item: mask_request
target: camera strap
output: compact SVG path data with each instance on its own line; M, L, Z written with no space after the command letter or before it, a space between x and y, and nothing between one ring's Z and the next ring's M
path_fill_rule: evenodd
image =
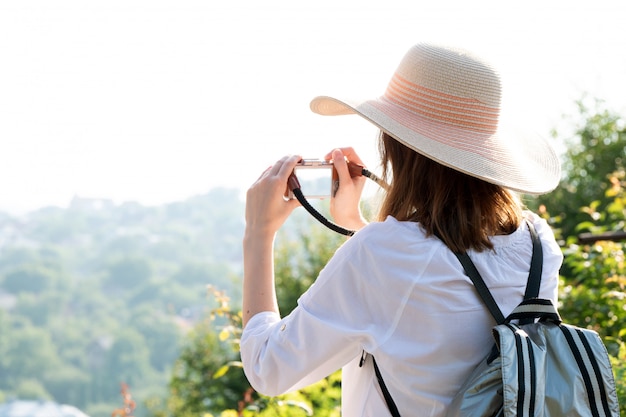
M294 195L305 209L315 218L324 225L330 229L338 233L342 234L346 236L350 236L354 235L355 231L344 228L334 223L325 217L311 205L305 197L300 188L296 188L292 190Z
M307 200L302 191L298 180L294 173L289 177L288 185L296 198L305 209L315 218L321 223L330 229L338 233L346 236L350 236L354 235L355 231L344 228L334 223L328 219L313 207ZM352 176L362 175L372 180L384 188L388 186L379 178L374 174L365 168L357 164L349 163L349 167L351 171ZM358 173L354 174L357 169Z

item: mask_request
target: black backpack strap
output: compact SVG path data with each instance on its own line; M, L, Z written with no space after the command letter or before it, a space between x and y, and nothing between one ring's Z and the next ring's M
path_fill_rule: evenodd
M373 364L375 373L388 408L392 416L393 417L401 417L398 410L396 405L391 395L388 390L378 367L375 359L373 355L370 355L372 359Z
M498 324L504 324L505 318L492 295L469 256L465 252L459 253L454 253L461 263L467 276L471 279L479 295ZM530 232L533 246L529 275L525 292L524 300L538 297L541 281L543 258L541 243L533 224L526 219L527 224ZM400 417L397 407L392 397L387 388L374 357L371 354L375 374L392 417ZM519 324L523 324L528 321L532 321L532 319L521 319ZM362 365L364 360L364 356L362 356L360 365Z
M498 324L504 324L505 318L476 268L467 253L454 253L455 255L459 260L464 268L466 274L472 281L479 295ZM526 220L531 236L533 247L529 275L525 292L524 300L538 297L540 287L543 261L543 256L541 242L534 226L530 221Z
M495 320L499 324L504 323L505 318L492 295L478 271L468 255L464 252L460 253L454 253L464 268L466 274L471 280L479 295Z
M525 293L524 300L536 299L539 295L543 265L543 253L541 243L534 225L528 220L526 220L530 232L533 245L533 250L531 260L531 264ZM518 320L520 325L529 324L535 320L531 318L523 318Z
M530 232L533 245L533 250L528 281L524 298L526 300L533 298L538 298L540 289L543 261L543 253L540 239L534 226L530 221L526 220Z

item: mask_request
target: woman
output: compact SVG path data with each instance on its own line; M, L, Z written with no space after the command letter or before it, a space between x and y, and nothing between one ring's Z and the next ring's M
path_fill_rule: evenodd
M441 416L470 372L487 354L493 342L489 332L494 322L453 252L467 251L506 316L523 298L533 248L525 218L536 228L542 243L544 259L540 297L556 301L558 273L563 257L547 224L533 213L523 211L514 192L539 194L551 191L559 181L560 167L554 151L543 139L514 130L506 132L498 120L500 109L500 83L498 75L488 64L466 51L420 43L406 53L382 98L359 103L319 96L310 103L313 111L325 115L358 114L381 128L380 146L383 175L389 185L377 221L366 225L357 207L364 177L350 178L345 160L362 163L351 148L337 149L327 156L333 160L339 174L340 188L331 202L331 213L339 224L359 230L334 255L310 289L300 297L298 306L288 317L279 318L273 283L273 238L298 202L282 199L288 178L300 156L285 156L263 174L247 193L244 247L244 331L240 346L245 373L255 389L270 396L307 386L342 367L343 416L383 416L389 413L368 354L373 355L401 415Z

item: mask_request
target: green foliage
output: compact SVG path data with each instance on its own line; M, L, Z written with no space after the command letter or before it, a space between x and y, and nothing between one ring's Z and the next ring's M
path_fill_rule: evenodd
M575 238L569 238L568 245L564 250L565 256L564 262L565 266L562 287L562 311L570 316L578 317L579 325L592 327L605 337L626 338L626 310L623 305L626 298L626 263L624 251L625 242L599 241L586 245L578 244ZM626 209L625 172L621 171L613 174L610 182L611 186L605 194L612 200L604 205L594 201L591 206L581 209L590 219L579 226L597 234L606 231L609 227L602 224L610 220L611 228L616 227L623 229L626 225Z
M565 255L560 298L560 313L569 323L596 330L605 342L612 359L622 413L626 415L626 354L625 342L626 338L626 260L625 256L626 242L599 241L586 245L578 244L575 238L570 238L564 250ZM600 233L617 227L623 230L626 224L626 176L623 170L612 175L605 195L610 199L605 205L595 201L588 207L582 209L591 219L579 226L594 233ZM607 220L612 226L605 226Z
M108 277L105 283L114 288L132 289L147 281L152 276L151 262L144 257L134 256L126 256L112 262L107 268Z
M626 343L621 343L619 350L616 356L611 357L611 361L615 374L616 389L620 407L620 415L626 415Z
M204 262L190 262L192 261L183 263L179 266L177 271L173 275L175 281L186 286L198 286L202 288L208 283L221 284L226 282L224 278L228 276L228 269L224 266L218 265L214 265Z
M203 415L226 409L236 409L243 393L248 387L242 368L237 360L238 356L236 345L229 340L241 325L241 316L231 312L225 294L214 290L215 297L219 304L205 319L201 321L187 334L181 354L174 364L169 385L169 395L165 404L153 398L150 405L154 416L189 417ZM223 322L218 332L217 326L219 322Z
M143 338L147 348L150 366L154 369L160 372L169 371L172 365L180 353L180 343L175 343L181 339L184 332L180 328L170 316L159 311L152 310L148 305L144 305L136 309L136 313L130 319L130 328L136 329Z
M318 224L309 221L302 223L309 227L305 230L295 231L289 228L280 233L275 252L275 283L278 302L282 317L288 314L297 306L297 298L311 286L319 273L341 242L346 238L342 236L332 232Z
M150 354L144 338L139 332L132 328L122 328L117 332L113 336L111 345L105 354L101 374L103 379L108 382L108 390L103 387L103 392L112 398L118 393L118 388L120 383L125 382L133 386L138 386L146 379L150 379L155 377L149 363Z
M6 375L7 369L9 365L7 358L8 358L9 344L10 343L9 336L10 323L7 317L7 314L4 310L0 309L0 375ZM6 388L6 384L3 384L0 380L0 393L2 393L2 390Z
M605 193L611 184L607 181L613 172L620 171L626 167L626 122L623 117L602 107L601 103L597 101L591 106L581 99L578 103L579 113L573 129L573 134L565 140L567 147L563 164L563 178L558 188L553 192L529 201L529 206L536 208L540 205L546 205L553 218L556 227L562 229L562 235L568 237L579 231L575 229L589 218L582 212L579 208L590 206L592 202L597 201L604 206L611 200ZM609 218L603 220L602 224L606 226L611 225ZM555 136L560 134L555 132Z
M47 369L56 369L60 364L60 358L49 334L45 330L24 324L23 326L17 326L18 331L9 332L10 337L7 338L6 348L6 355L3 362L4 366L1 373L3 375L11 375L11 379L15 378L16 381L22 381L37 380L41 378L42 370ZM0 382L3 387L9 387L10 381L3 378L4 382Z
M566 251L565 264L570 267L571 275L562 278L561 293L561 311L564 316L575 320L577 325L593 328L605 337L626 338L626 311L624 307L626 279L626 269L624 263L624 244L606 241L601 241L587 247L572 245Z
M42 383L35 379L25 379L20 381L20 382L14 390L14 393L22 399L27 400L47 400L52 399L50 395L46 390Z
M626 416L626 405L624 340L626 340L626 268L624 260L624 241L601 241L585 244L579 242L578 235L583 232L596 234L626 230L626 201L624 189L626 158L626 123L623 117L602 107L600 101L588 106L582 99L578 104L579 112L571 137L566 140L567 149L564 159L564 176L559 187L553 192L530 201L528 205L543 212L550 222L562 244L565 257L561 273L560 300L560 313L570 323L596 330L606 343L613 362L622 414Z
M17 294L25 292L36 293L46 292L54 283L55 273L47 268L37 265L22 265L12 270L8 271L5 275L2 286L6 291Z
M212 294L218 305L209 315L210 323L202 323L186 340L186 348L177 362L170 384L170 393L165 406L156 400L152 402L151 409L154 417L223 416L267 417L306 416L339 417L341 392L340 371L303 390L272 398L260 395L251 388L244 376L241 363L237 361L239 340L242 330L240 311L232 307L229 299L224 292L212 290ZM277 294L283 315L287 314L296 306L298 297L312 284L322 268L345 238L327 230L302 213L295 213L279 236L275 253L275 271ZM230 353L220 350L218 341L230 347Z
M326 417L339 417L341 413L340 401L341 395L341 371L338 371L328 377L304 389L277 397L261 397L256 401L248 403L247 407L240 413L244 417L290 417L294 416L301 417L315 416Z
M180 353L184 335L202 316L205 305L205 286L212 283L237 294L233 279L240 271L243 203L237 190L218 189L189 200L157 207L144 207L134 203L118 205L103 200L75 199L68 208L46 208L16 218L0 213L0 390L3 398L41 397L76 406L94 417L109 417L118 403L120 381L130 384L139 405L134 413L135 417L144 417L148 414L144 400L165 396L174 363Z

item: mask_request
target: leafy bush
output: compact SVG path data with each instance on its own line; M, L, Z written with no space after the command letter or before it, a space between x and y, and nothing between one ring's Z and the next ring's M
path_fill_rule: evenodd
M563 178L556 190L529 201L530 206L535 207L535 203L547 205L552 216L558 219L558 226L566 237L574 234L578 225L587 219L586 214L579 209L589 205L593 200L605 205L612 199L607 193L612 185L607 180L614 171L623 171L626 167L626 121L621 115L607 109L600 100L593 101L582 99L577 102L579 112L568 128L571 132L554 132L554 136L560 136L567 146L563 162ZM610 218L596 221L606 226L610 225Z
M245 378L241 364L237 359L242 326L241 312L231 304L229 297L223 292L210 286L210 294L217 304L208 317L187 337L187 344L175 365L170 385L170 394L164 406L154 398L149 406L155 417L219 416L223 417L238 416L280 417L305 416L340 417L341 379L340 371L302 390L276 397L266 397L255 392ZM275 268L277 295L282 315L288 314L297 304L297 299L314 281L320 271L344 238L328 231L305 217L309 222L303 225L297 215L289 223L277 240ZM306 227L305 233L300 227Z
M173 416L180 417L203 416L221 410L237 408L243 394L249 387L241 368L236 360L238 355L233 346L233 340L237 340L241 323L240 314L231 310L226 296L222 292L212 291L220 305L204 320L198 323L187 337L187 341L174 365L169 386L170 394L164 406L155 399L149 400L149 406L157 417Z
M626 245L625 241L600 240L581 245L576 237L569 237L564 251L565 255L560 297L560 313L569 323L596 330L603 339L611 356L614 369L621 412L626 415L626 319L626 262L625 251ZM576 231L598 236L602 234L604 240L611 236L610 232L626 230L626 183L624 171L618 171L610 177L610 187L605 194L611 199L604 206L597 201L580 210L588 215L590 220L579 224ZM608 224L612 226L602 226Z

